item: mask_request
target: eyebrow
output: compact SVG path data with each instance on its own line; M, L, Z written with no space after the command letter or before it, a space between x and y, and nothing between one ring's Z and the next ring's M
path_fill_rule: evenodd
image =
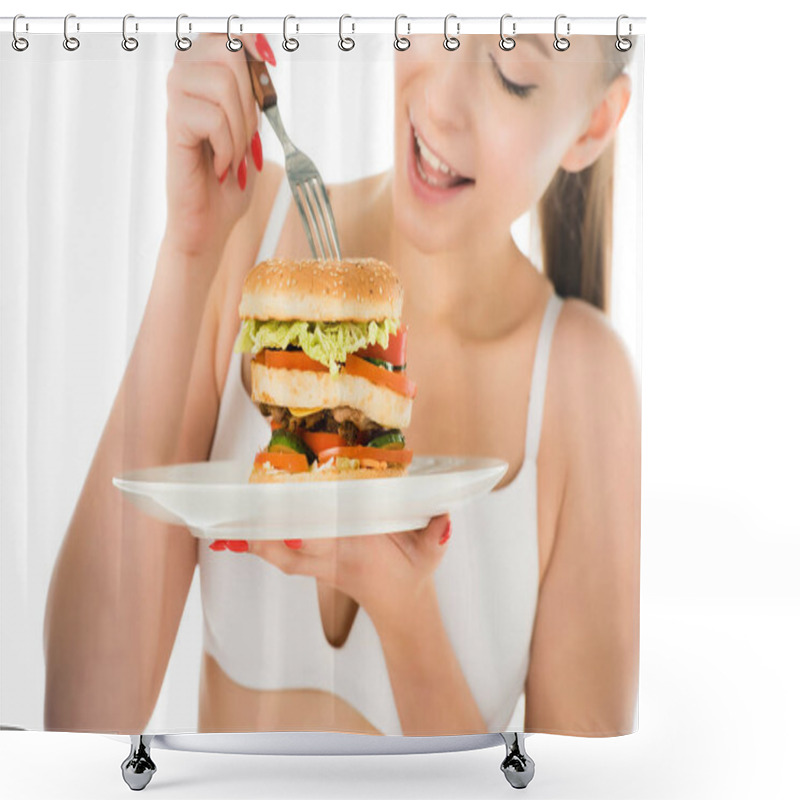
M515 36L517 41L529 44L540 51L541 54L547 59L551 59L551 53L545 44L542 35L536 34L524 34Z

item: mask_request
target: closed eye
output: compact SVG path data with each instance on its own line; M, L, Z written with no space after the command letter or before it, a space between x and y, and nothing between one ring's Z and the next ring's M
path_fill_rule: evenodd
M494 58L490 55L494 70L504 89L513 95L522 98L527 97L535 88L539 88L535 84L529 85L521 85L508 80L499 68Z

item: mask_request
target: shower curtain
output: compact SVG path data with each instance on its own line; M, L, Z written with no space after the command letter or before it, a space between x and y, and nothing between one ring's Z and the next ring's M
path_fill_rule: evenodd
M274 730L329 730L389 735L441 735L520 730L604 737L637 729L640 496L642 34L623 23L554 20L402 20L227 20L126 21L125 35L67 19L62 34L30 20L4 20L0 40L0 259L0 547L2 578L0 709L3 727L121 733ZM413 411L398 452L414 451L406 474L324 486L248 485L301 521L322 489L332 503L334 536L303 538L302 523L265 543L250 535L215 536L137 504L117 483L138 470L235 459L249 467L271 439L277 412L245 395L238 339L244 279L256 264L278 258L295 265L312 257L285 173L284 150L253 97L239 40L269 71L286 133L316 165L330 193L344 260L375 259L388 265L404 288L400 321L407 333L407 364L378 359L372 367L416 384ZM420 466L436 459L504 464L493 490L437 510L407 531L351 531L342 503L414 479L413 502L440 487ZM159 448L154 431L175 432L171 446ZM295 422L315 409L288 409ZM195 392L175 390L177 373ZM327 582L314 572L327 560Z

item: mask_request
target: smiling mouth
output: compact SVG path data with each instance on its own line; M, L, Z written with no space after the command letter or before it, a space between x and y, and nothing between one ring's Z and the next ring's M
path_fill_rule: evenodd
M456 186L475 182L474 179L460 175L451 167L432 152L418 134L412 123L411 128L416 164L419 175L426 183L435 188L444 189L452 188Z

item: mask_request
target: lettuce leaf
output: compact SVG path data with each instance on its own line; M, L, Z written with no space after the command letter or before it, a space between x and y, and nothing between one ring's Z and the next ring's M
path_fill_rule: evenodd
M335 375L346 360L347 354L355 352L370 345L377 344L382 347L387 347L390 335L396 333L400 320L388 319L382 321L356 322L352 321L336 322L313 322L246 319L243 323L235 345L235 353L248 352L255 353L264 348L285 350L290 346L299 347L310 357L328 367L331 373Z

